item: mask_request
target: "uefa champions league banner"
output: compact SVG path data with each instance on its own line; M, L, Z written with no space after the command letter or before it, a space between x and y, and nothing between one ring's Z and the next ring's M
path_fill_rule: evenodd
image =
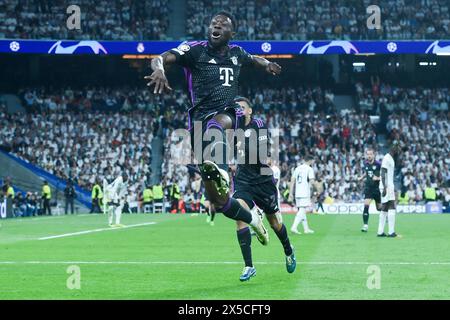
M232 43L241 46L251 54L427 54L450 55L450 40L422 41L356 41L335 40L331 41L237 41ZM80 41L66 40L38 40L4 39L0 41L0 53L67 54L97 54L101 55L144 54L159 54L184 43L179 41L104 41L84 40Z

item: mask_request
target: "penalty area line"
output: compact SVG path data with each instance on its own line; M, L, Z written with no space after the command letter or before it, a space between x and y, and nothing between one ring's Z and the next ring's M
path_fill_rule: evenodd
M48 236L39 238L36 240L46 240L60 238L74 236L87 234L105 231L119 230L136 227L156 224L156 222L146 222L148 223L143 223L137 224L127 225L120 227L114 227L102 228L87 230L77 232L61 234L59 235Z
M181 265L239 265L243 263L240 261L0 261L0 265L4 264L72 264L103 265ZM337 262L329 261L311 261L307 262L297 262L297 264L304 265L395 265L430 266L434 265L439 266L450 266L450 262L355 262L335 261ZM260 261L254 263L258 265L280 265L285 263L283 262L274 262Z

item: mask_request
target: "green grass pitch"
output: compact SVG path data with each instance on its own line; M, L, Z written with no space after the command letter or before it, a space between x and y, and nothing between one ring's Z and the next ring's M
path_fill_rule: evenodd
M243 267L240 251L237 241L234 222L218 214L214 228L206 224L204 215L139 214L122 216L122 222L126 225L144 224L143 225L107 231L106 215L79 215L2 220L0 230L0 299L450 299L450 215L397 215L397 231L403 238L389 239L374 236L379 216L371 215L369 233L360 233L361 215L309 215L309 224L317 233L310 235L289 235L297 253L298 267L294 274L286 273L282 248L274 233L270 230L270 244L265 248L253 238L253 255L258 274L248 282L240 283L239 277ZM80 289L68 289L67 280L72 275L66 271L71 264L80 267ZM374 276L371 268L379 269L380 288L368 289L368 278ZM95 229L98 231L44 240L40 238ZM293 219L293 215L283 215L289 228Z

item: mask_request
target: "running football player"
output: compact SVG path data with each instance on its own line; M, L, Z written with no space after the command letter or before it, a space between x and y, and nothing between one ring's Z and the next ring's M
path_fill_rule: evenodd
M239 97L234 100L243 108L243 123L238 126L243 130L244 134L239 140L237 144L238 155L237 167L234 182L235 191L232 197L239 201L245 209L257 210L261 208L275 233L280 241L284 251L287 272L291 273L295 271L296 267L296 260L294 251L289 239L286 228L281 219L281 215L278 198L279 194L273 172L268 163L267 154L264 150L270 151L268 131L263 121L252 117L253 110L251 102L247 98ZM240 281L246 281L256 275L256 269L253 264L251 249L251 234L248 225L242 221L237 221L237 237L241 250L245 265L242 273L240 277Z

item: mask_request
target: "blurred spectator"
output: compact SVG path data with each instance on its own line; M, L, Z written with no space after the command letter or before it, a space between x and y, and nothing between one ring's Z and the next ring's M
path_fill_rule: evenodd
M29 192L28 192L26 196L27 214L27 216L36 216L38 212L39 207L39 203L37 199L37 195L35 193Z
M69 207L70 206L71 215L72 214L74 214L74 201L76 198L76 194L75 189L73 185L71 180L68 180L66 186L64 190L65 202L65 213L67 216Z
M22 193L23 192L18 192L16 197L14 199L13 204L13 208L14 216L17 217L23 217L27 215L27 205L26 200Z

